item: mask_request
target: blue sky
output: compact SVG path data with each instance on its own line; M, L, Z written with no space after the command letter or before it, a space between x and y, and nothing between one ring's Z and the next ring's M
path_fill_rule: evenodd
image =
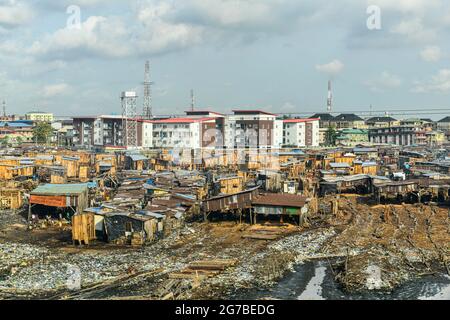
M414 109L426 116L437 118L448 113L436 114L426 111L435 108L449 109L450 87L450 4L444 0L342 0L336 1L314 0L106 0L42 0L38 1L0 0L0 99L6 99L9 113L24 113L36 108L62 115L120 113L120 91L135 90L142 96L144 61L150 59L154 86L153 108L155 114L181 114L189 105L191 87L196 91L197 107L227 112L235 108L257 108L275 112L298 113L326 111L327 79L333 79L335 111L366 110L372 105L374 110ZM379 6L381 15L381 30L369 30L366 23L369 16L366 11L369 5ZM79 28L67 28L67 10L72 4L80 7L81 21Z

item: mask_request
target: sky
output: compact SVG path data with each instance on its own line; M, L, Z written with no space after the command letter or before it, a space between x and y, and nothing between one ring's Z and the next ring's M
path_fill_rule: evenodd
M327 81L332 79L334 111L368 111L377 112L403 110L405 115L438 118L450 113L450 1L444 0L130 0L0 0L0 100L7 100L7 113L22 114L35 109L54 113L59 116L113 114L121 114L120 93L127 90L137 91L139 95L138 108L142 109L144 70L145 61L150 60L153 85L153 112L157 115L181 114L190 107L190 90L194 88L197 108L229 113L234 109L261 109L275 113L304 114L326 111Z

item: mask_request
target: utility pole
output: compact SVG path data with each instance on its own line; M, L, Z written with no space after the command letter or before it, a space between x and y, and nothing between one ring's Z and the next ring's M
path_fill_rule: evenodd
M6 102L4 99L2 104L3 110L3 116L5 119L5 121L7 116L6 113Z

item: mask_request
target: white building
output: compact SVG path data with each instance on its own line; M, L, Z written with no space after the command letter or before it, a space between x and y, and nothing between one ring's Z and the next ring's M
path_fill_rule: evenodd
M153 147L153 125L152 121L144 120L138 124L138 145L144 149L148 149Z
M152 137L152 146L155 148L171 148L196 149L214 147L214 143L216 134L216 118L171 118L169 119L156 120L151 121L153 134Z
M276 141L280 139L274 132L276 118L275 114L270 113L258 110L233 110L234 114L226 117L224 125L225 145L228 148L259 148L261 149L276 148ZM277 134L279 135L279 130Z
M286 147L318 147L320 143L320 136L319 119L288 119L283 121L283 140L282 145Z

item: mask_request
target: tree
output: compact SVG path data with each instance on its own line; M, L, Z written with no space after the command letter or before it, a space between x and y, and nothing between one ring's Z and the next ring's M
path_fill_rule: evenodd
M335 129L335 128L330 126L327 131L325 135L325 144L328 146L335 146L336 144L337 135L338 135Z
M53 128L52 127L49 123L44 122L40 122L34 127L33 132L33 139L36 143L47 144L49 139L51 136L53 132Z
M3 147L8 147L9 141L9 137L7 136L3 136L5 137L0 138L0 145Z
M15 140L16 144L16 145L20 146L23 142L23 141L22 137L18 136L18 138L17 136Z

